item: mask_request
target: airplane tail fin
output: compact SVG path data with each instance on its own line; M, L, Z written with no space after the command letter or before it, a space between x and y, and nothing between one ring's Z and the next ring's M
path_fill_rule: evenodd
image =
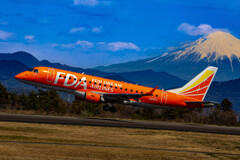
M191 97L196 99L201 100L203 101L211 84L214 77L218 69L218 68L210 66L203 71L190 81L187 84L180 88L169 90L169 92L171 92L186 96Z

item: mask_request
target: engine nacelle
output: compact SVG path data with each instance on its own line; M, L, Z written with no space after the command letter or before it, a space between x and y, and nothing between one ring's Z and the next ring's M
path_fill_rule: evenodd
M94 93L90 92L86 92L85 99L87 102L96 103L102 102L103 100L101 96L101 95Z
M104 102L105 101L103 97L100 95L95 93L89 92L85 92L85 93L84 97L79 96L75 96L75 100L81 100L89 102L94 103Z

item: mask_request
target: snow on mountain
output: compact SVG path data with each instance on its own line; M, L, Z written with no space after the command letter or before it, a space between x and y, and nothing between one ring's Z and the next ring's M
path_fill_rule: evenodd
M179 59L183 56L194 53L199 55L199 59L197 60L200 60L206 58L210 61L215 61L218 59L224 59L226 56L231 62L232 58L238 57L236 58L240 58L240 40L235 37L229 33L218 31L206 36L201 38L195 41L184 48L184 50L177 51L175 54L179 55L178 56L174 58ZM211 60L210 57L212 57L214 54L215 58Z
M156 58L150 60L144 63L150 63L154 61L167 55L169 54L167 53L163 53L162 55Z

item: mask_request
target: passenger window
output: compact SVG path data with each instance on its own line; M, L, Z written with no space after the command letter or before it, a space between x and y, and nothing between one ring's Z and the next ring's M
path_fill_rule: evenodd
M117 87L114 88L117 89Z
M89 81L90 84L93 82Z
M132 92L134 90L129 90Z
M124 90L127 91L127 88Z
M143 94L143 92L140 93Z
M138 91L135 92L138 93Z
M122 90L122 88L119 89Z
M158 95L155 96L158 97Z

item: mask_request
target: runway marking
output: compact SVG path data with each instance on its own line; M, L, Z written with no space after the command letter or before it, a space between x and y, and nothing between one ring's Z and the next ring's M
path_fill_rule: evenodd
M77 144L59 143L54 143L40 142L36 142L18 141L0 141L0 143L4 143L27 144L31 144L48 145L53 145L70 146L88 147L99 147L112 148L129 149L149 150L163 151L172 152L179 152L192 153L196 153L212 155L222 155L235 156L240 157L240 154L223 153L213 152L195 151L182 150L166 149L151 148L139 147L132 147L114 146L96 145L91 145Z

